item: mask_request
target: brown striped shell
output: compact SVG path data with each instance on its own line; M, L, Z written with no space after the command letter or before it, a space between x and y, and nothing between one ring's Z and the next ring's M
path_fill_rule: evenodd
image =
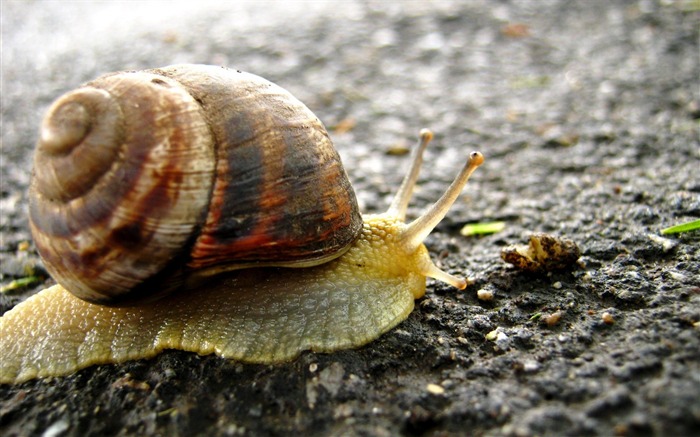
M50 108L41 127L30 191L30 225L36 246L51 276L78 297L95 302L116 304L151 298L150 289L171 291L199 278L219 271L252 266L309 266L338 257L358 236L363 226L352 187L322 124L308 108L282 88L255 75L213 66L178 65L158 69L105 75L59 98Z

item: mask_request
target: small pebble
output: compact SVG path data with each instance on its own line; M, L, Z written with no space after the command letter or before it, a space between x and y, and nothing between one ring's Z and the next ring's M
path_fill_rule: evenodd
M537 361L532 360L528 360L523 363L523 371L526 372L531 373L535 372L539 370L541 366L540 365Z
M64 419L62 419L47 427L42 436L45 437L56 437L61 435L65 433L69 429L70 425L68 421Z
M441 386L436 384L430 383L431 384L427 384L426 388L428 392L432 393L430 394L440 395L445 393L445 389Z
M543 318L543 319L547 325L548 326L553 326L557 324L560 320L562 316L562 312L561 311L557 311Z
M511 344L512 342L510 338L505 332L499 331L496 337L495 342L497 348L503 351L507 351L511 348Z
M406 144L402 143L398 143L393 145L386 149L386 154L389 155L397 156L406 155L410 153L411 149Z
M338 419L342 419L347 418L352 416L354 411L352 406L346 403L345 404L341 404L337 406L336 407L333 414L333 418L337 420Z
M485 338L489 341L493 341L497 338L500 331L499 327L498 329L497 327L496 329L486 334Z
M605 324L610 325L614 324L615 322L614 317L608 312L604 312L602 315L602 319Z
M489 301L493 300L494 296L494 295L493 291L486 289L479 289L477 292L477 298L480 300L485 301Z
M667 238L661 237L657 235L653 234L648 234L648 238L655 243L661 247L662 251L667 252L671 251L675 248L677 244L674 240Z

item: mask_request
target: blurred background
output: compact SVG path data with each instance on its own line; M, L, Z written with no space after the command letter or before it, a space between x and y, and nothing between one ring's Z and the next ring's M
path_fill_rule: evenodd
M657 93L661 88L651 90L644 84L653 81L671 89L696 69L697 53L692 53L693 35L680 28L676 42L659 39L656 18L661 11L692 18L693 2L644 0L615 2L611 8L599 2L531 1L498 2L477 0L421 2L272 2L250 1L222 2L164 2L2 1L2 150L4 182L10 186L26 186L37 129L43 112L55 97L99 75L118 70L151 68L177 63L203 63L221 65L258 74L288 89L311 108L329 128L353 181L361 185L367 181L375 191L357 190L363 211L383 209L393 186L402 177L400 154L413 144L420 128L433 128L438 140L428 153L434 177L448 183L458 164L472 148L481 148L489 159L490 175L503 174L518 157L513 152L538 141L572 146L582 136L609 135L613 117L646 127L656 94L634 106L620 105L635 93ZM550 174L533 155L530 172L519 177L537 196L550 190L535 183ZM571 148L572 155L563 156L572 167L581 168L594 162L585 148ZM686 91L674 90L668 98L680 107L698 103ZM497 202L508 195L496 188L490 194ZM485 216L493 212L494 203L481 204ZM677 56L672 50L689 50L690 56ZM431 191L426 202L437 194Z

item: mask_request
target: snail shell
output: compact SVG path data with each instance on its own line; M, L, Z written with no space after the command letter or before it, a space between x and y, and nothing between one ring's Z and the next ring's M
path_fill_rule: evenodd
M330 352L364 345L402 322L425 292L427 276L464 289L467 281L435 267L423 242L457 198L472 172L483 162L483 155L474 151L444 195L419 218L405 224L406 212L431 133L424 129L410 169L386 214L359 216L352 188L322 125L308 109L282 89L258 77L222 68L190 65L108 75L62 97L51 107L42 127L30 196L30 222L36 245L57 284L30 297L0 317L0 383L19 383L33 378L66 375L92 365L153 357L165 349L176 349L258 363L289 361L304 351Z
M337 257L358 237L362 223L352 187L323 125L307 107L279 86L257 76L219 67L198 65L179 65L158 69L105 75L65 95L53 104L45 118L35 156L34 177L30 192L30 225L36 246L51 276L78 297L94 302L117 304L156 297L147 294L158 286L159 295L179 287L189 278L252 265L309 266Z

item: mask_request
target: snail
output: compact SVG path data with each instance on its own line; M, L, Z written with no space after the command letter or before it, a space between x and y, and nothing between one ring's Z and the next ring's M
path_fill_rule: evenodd
M416 300L424 295L428 276L464 290L468 282L435 267L423 242L457 198L472 172L483 162L482 154L474 151L445 194L420 217L405 224L406 212L431 132L423 129L410 169L386 214L361 215L348 177L321 121L304 105L285 90L258 76L216 66L177 65L164 68L107 74L61 97L51 106L41 126L30 190L29 223L38 252L57 284L35 294L0 317L0 383L19 383L30 379L68 375L88 366L151 358L165 349L177 349L253 363L289 362L305 350L327 352L359 347L379 337L409 316Z

